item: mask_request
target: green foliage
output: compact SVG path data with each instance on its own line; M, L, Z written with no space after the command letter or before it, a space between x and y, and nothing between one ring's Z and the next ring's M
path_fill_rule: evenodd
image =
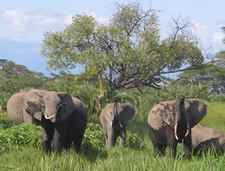
M98 24L94 17L85 15L76 15L73 19L72 24L68 26L61 32L49 32L45 34L45 38L43 43L42 52L46 58L51 69L58 71L68 71L76 67L77 64L81 64L84 69L84 75L89 78L98 78L98 86L103 79L109 87L113 87L114 89L138 87L143 86L151 86L156 87L162 78L162 75L180 68L184 65L197 66L203 62L203 57L200 50L197 46L197 44L191 37L179 30L180 26L175 27L175 34L162 41L160 39L160 30L157 15L154 10L143 10L138 3L130 3L125 5L119 5L109 23L104 25Z
M88 150L92 149L101 150L103 149L105 145L104 142L104 135L101 127L100 124L89 123L87 126L86 131L85 129L84 142L83 140L84 149Z
M0 125L2 126L0 130L0 145L1 143L0 149L0 153L4 152L9 151L12 146L16 147L27 146L31 146L38 147L40 144L40 130L39 128L32 125L28 124L17 125L11 126L11 123L9 122L1 121L1 123Z
M144 149L144 140L139 137L141 136L135 133L128 132L126 143L126 146L133 149L142 150Z
M104 150L95 152L91 149L86 150L85 139L81 153L76 154L73 150L59 154L46 155L41 149L28 145L21 146L21 148L15 148L12 144L5 153L1 153L0 171L16 170L22 171L26 170L39 171L64 170L73 171L76 167L76 170L94 171L117 170L167 170L171 170L178 171L182 170L186 171L195 170L224 170L225 154L219 156L215 156L210 154L206 154L200 157L194 157L190 160L185 160L181 158L175 160L168 156L158 158L153 155L153 150L151 142L150 142L147 129L145 129L144 124L138 125L136 121L131 126L141 130L144 136L142 140L145 144L144 148L137 150L133 148L126 148L119 146L106 151L107 155L100 155L105 154ZM208 103L209 107L208 115L206 117L202 122L202 124L221 130L225 133L224 120L225 122L224 113L224 103ZM91 124L87 129L87 134L94 135L95 129L100 130L99 125ZM90 143L94 146L100 146L95 141ZM182 149L178 149L178 152L183 151ZM145 117L142 121L146 121ZM102 132L98 134L102 136ZM88 153L84 151L91 151Z
M179 77L178 81L172 81L172 83L167 87L168 91L173 92L178 94L183 91L183 95L185 95L191 97L197 97L206 99L210 101L211 100L222 100L224 99L225 89L225 69L224 67L212 64L204 65L201 69L197 70L193 70L185 71L179 75Z
M96 87L95 83L93 82L83 80L79 77L67 75L67 76L58 77L52 80L49 80L46 84L47 89L50 90L65 92L74 96L79 96L86 106L86 108L88 115L89 120L96 120L97 115L96 114L96 108L95 99L98 93L98 89Z
M18 65L10 61L0 59L0 67L1 65L0 74L0 105L3 111L4 109L5 111L7 101L12 94L21 90L21 89L32 88L38 88L43 86L46 79L42 74L33 72L29 70L24 66L22 65Z
M95 149L96 150L103 151L105 147L105 141L103 131L100 125L101 124L89 123L86 129L84 137L83 145L85 150L91 150ZM142 139L135 133L133 133L128 130L126 144L125 146L131 148L140 150L144 148L144 144L143 139ZM119 145L119 141L117 141L117 145Z

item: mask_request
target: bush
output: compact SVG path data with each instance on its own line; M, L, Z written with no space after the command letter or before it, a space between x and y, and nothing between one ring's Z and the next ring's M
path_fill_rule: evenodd
M40 147L41 141L41 132L40 127L30 124L24 124L16 125L6 120L1 120L0 123L0 153L6 152L12 148L18 148L26 146L32 146L37 148ZM83 143L83 147L85 151L98 153L101 155L105 150L105 144L104 135L101 127L100 124L96 123L88 123L84 136ZM143 140L136 134L128 131L127 136L126 146L130 148L138 149L142 149L144 147Z
M22 125L17 125L0 130L0 145L1 143L0 149L0 153L7 151L11 148L14 147L26 146L27 145L38 147L40 144L40 128L36 126L29 124L20 124ZM0 122L5 124L7 126L6 122Z
M103 150L104 146L105 148L105 144L104 135L101 126L99 125L101 124L89 123L87 127L85 132L83 144L84 144L84 148L87 149ZM137 149L141 149L144 147L144 143L143 139L142 139L135 133L131 133L131 132L127 130L127 137L125 146L130 148ZM117 140L117 144L118 146L118 142Z
M130 148L136 149L139 150L144 148L144 140L139 137L141 136L137 135L139 134L133 133L128 132L127 136L126 145L127 146Z
M91 149L101 150L104 146L104 135L101 127L100 124L90 123L88 123L87 128L86 127L83 143L83 145L85 149L89 149L93 148Z

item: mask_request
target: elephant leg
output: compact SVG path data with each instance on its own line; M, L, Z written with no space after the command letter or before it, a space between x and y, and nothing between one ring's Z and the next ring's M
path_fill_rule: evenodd
M165 137L167 138L163 139L167 142L169 149L169 154L171 157L176 158L177 147L177 143L178 143L175 138L174 131L174 130L169 128L168 126L165 130Z
M51 152L51 139L47 138L47 136L45 132L43 132L43 137L42 146L44 151L47 152Z
M80 151L83 137L84 135L84 131L82 132L81 133L78 137L73 139L74 147L76 152L78 153Z
M51 145L53 150L59 152L61 152L63 148L63 141L62 143L63 138L62 137L56 129L54 132L54 133Z
M164 156L165 154L166 145L160 144L153 144L154 155L157 156Z
M107 146L108 139L107 130L108 129L103 127L103 131L104 135L105 143Z
M176 158L177 146L177 142L171 142L169 145L169 152L170 156L173 156L171 157Z
M107 140L107 146L110 147L114 146L116 141L116 138L114 129L112 127L107 129L109 130L106 132L108 132L107 137L108 135Z
M183 142L183 146L185 155L186 158L190 159L192 154L192 143L191 134L188 135L188 136L184 138Z
M82 139L77 140L74 144L74 148L77 153L80 152L82 141Z
M120 132L121 142L120 140L121 144L122 145L124 146L126 142L126 130L124 126L123 130L122 128Z
M47 127L49 128L43 128L43 139L42 143L43 149L44 151L49 152L51 151L51 143L53 136L53 131L54 131L52 127Z

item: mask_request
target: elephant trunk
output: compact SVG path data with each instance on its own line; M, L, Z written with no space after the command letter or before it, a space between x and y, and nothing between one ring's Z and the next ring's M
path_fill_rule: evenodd
M56 120L57 112L57 107L56 107L52 105L48 105L50 104L46 105L46 109L44 113L44 115L45 119L50 120L53 122L57 121Z
M187 112L185 112L185 106L184 101L185 103L185 99L183 96L182 98L177 100L176 103L176 109L175 122L174 131L175 137L178 142L182 142L183 139L190 134L190 124L188 120Z

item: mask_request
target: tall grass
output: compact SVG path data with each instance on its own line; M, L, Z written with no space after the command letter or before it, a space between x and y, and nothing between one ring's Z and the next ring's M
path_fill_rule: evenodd
M46 154L40 149L30 146L23 146L20 148L12 148L7 152L0 154L0 170L3 171L13 170L22 171L59 171L63 170L70 171L118 171L122 170L133 171L152 171L168 171L174 170L177 171L186 171L195 170L199 171L218 170L225 170L225 155L218 156L207 154L201 157L194 156L191 160L186 160L182 158L182 150L180 145L178 151L178 156L176 160L172 159L167 155L164 157L154 157L152 146L148 136L148 131L146 125L146 118L141 119L137 117L129 126L128 128L130 132L134 132L140 136L144 144L144 148L140 149L136 149L127 147L122 147L118 146L114 148L94 151L89 150L85 145L80 154L77 154L72 150L58 154ZM219 129L225 132L225 103L209 103L209 108L207 117L202 122L202 124Z

